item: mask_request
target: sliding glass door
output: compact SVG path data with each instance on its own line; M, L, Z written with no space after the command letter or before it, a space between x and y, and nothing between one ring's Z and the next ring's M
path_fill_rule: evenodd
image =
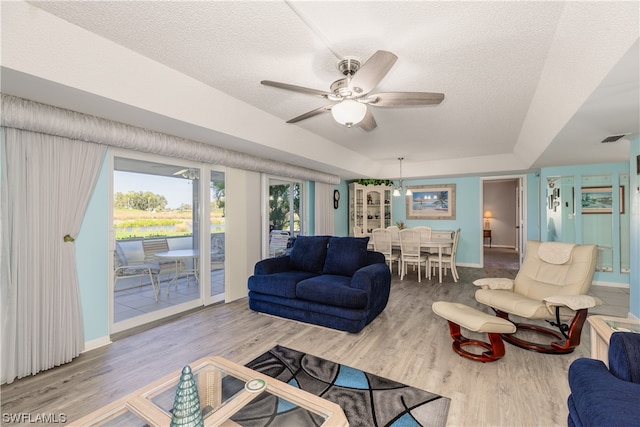
M188 163L179 160L129 153L113 156L112 240L113 260L111 299L111 331L116 332L205 304L224 300L224 264L225 256L224 202L225 176L223 170L214 170L208 166Z

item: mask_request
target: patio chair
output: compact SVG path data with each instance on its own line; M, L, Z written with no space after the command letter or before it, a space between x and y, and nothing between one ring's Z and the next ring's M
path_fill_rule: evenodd
M213 267L213 263L224 263L225 259L225 233L212 233L210 238L211 244L211 262Z
M146 284L141 282L144 277L148 277L152 286L155 300L157 303L160 290L158 275L160 271L160 268L158 264L153 262L137 263L129 263L123 250L117 241L114 253L114 291L118 291L117 286L118 280L137 277L140 278L139 284L136 286L143 286ZM130 289L134 287L118 289L121 290Z
M275 257L285 255L288 241L290 236L289 232L284 230L273 230L270 232L269 245L269 250L270 256Z
M155 238L151 239L143 239L142 242L146 263L153 263L158 265L160 270L158 274L158 278L161 274L169 272L177 275L185 266L184 261L173 259L159 259L154 255L159 252L166 252L170 250L167 239L165 238Z

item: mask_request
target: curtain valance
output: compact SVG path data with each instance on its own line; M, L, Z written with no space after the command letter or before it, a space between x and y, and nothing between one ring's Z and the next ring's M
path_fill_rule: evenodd
M292 178L308 180L336 185L341 181L338 176L251 155L228 149L133 126L16 97L2 94L2 126L42 133L73 139L185 159L200 162L220 165Z

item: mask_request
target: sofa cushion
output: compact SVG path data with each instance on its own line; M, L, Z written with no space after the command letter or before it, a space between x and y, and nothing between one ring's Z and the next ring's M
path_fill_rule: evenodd
M324 274L319 276L313 277L299 282L296 287L296 297L300 299L311 301L338 307L357 309L366 308L368 301L368 296L366 291L349 287L351 278L347 276Z
M248 287L251 291L270 295L274 295L289 298L296 298L296 286L298 282L315 276L315 273L299 271L289 271L263 275L255 275L250 277L248 281Z
M322 272L325 261L325 257L327 252L327 246L330 236L298 236L291 251L290 258L291 266L296 270L320 274Z
M350 237L331 237L329 240L325 262L324 263L323 274L351 276L359 269L367 265L367 246L369 237L360 238Z

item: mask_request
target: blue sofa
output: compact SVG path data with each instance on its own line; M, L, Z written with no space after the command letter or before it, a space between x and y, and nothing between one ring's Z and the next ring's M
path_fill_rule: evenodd
M391 275L383 255L377 252L367 251L368 238L320 236L299 236L295 241L289 255L262 260L255 265L254 274L248 279L249 297L249 307L255 311L353 333L359 332L386 308L390 292Z
M600 360L582 358L576 360L570 365L568 377L571 394L568 399L569 416L567 424L571 427L585 427L594 426L621 427L640 426L640 334L628 332L616 332L611 335L608 357L609 361L609 368Z

